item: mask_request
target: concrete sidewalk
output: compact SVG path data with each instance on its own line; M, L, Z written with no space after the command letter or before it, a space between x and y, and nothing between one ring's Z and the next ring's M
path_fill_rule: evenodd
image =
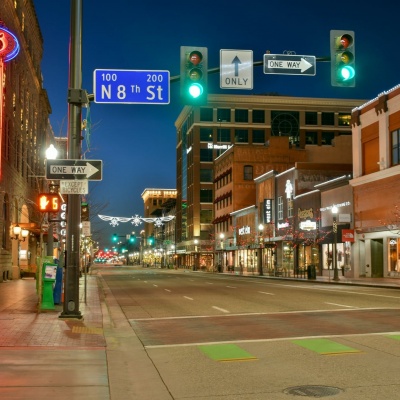
M57 398L59 400L165 400L173 399L142 344L134 332L106 283L99 274L80 279L80 310L83 316L83 320L59 319L63 307L57 304L54 310L37 313L36 281L32 279L23 279L0 283L0 398L4 400ZM383 279L351 279L340 277L340 282L334 282L328 278L317 277L313 282L306 279L291 279L305 281L316 284L327 284L368 285L382 287L400 288L400 280L387 278ZM289 279L285 278L262 277L252 276L261 279ZM176 270L178 274L188 271Z
M54 310L37 313L36 281L32 279L23 279L0 283L0 396L2 400L17 399L42 400L48 398L56 398L60 400L137 400L172 399L144 348L127 321L111 292L100 276L86 276L86 305L84 279L80 279L80 310L83 316L81 320L59 318L63 307L57 304Z

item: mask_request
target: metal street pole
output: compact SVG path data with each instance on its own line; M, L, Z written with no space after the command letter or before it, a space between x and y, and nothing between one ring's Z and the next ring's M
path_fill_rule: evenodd
M69 72L68 109L69 124L68 129L68 159L72 159L76 160L81 158L81 118L84 93L81 88L82 80L82 6L83 0L71 0L70 33L70 68ZM82 317L79 307L79 272L80 250L79 242L80 240L80 194L69 194L68 199L67 228L66 253L66 270L64 294L63 312L60 314L60 318L74 318L81 319Z
M338 210L337 211L337 207L334 206L332 209L333 219L334 248L333 249L333 257L334 275L333 280L335 281L339 281L338 271L337 266L337 219L336 215Z

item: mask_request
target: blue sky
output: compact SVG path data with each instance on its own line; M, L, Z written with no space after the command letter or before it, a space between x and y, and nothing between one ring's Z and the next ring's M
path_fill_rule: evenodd
M254 67L254 82L252 90L233 91L219 88L219 74L209 75L209 92L247 95L274 92L291 96L363 99L368 100L400 83L399 67L400 63L398 20L400 5L396 2L384 0L371 7L369 3L357 0L350 2L295 1L271 2L257 0L235 3L217 0L211 1L136 2L127 0L83 0L82 72L83 76L82 88L93 94L93 73L95 69L168 70L171 76L179 75L180 61L180 46L203 46L208 48L209 68L219 67L219 49L253 50L253 61L261 61L266 50L278 55L288 50L300 55L330 56L329 37L331 29L346 29L355 31L357 83L355 88L338 88L330 86L330 63L317 62L316 76L264 75L261 67ZM88 159L103 160L103 181L90 182L89 201L107 204L107 208L102 211L104 215L127 217L137 214L143 216L142 192L146 188L176 188L176 136L174 124L183 106L179 98L179 83L172 83L170 90L170 105L91 104L92 131L90 138L90 151L85 154ZM42 62L42 72L52 108L51 122L56 136L67 136L67 98L69 57L68 50L70 34L70 0L54 1L34 0L35 7L44 41L44 56ZM124 234L136 229L130 224L123 224L116 228L109 227L107 223L99 220L107 238L114 231Z

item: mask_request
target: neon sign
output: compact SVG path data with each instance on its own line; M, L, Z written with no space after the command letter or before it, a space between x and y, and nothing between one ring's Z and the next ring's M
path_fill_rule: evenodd
M19 52L20 47L17 39L15 35L4 27L0 27L0 57L5 63L15 58Z

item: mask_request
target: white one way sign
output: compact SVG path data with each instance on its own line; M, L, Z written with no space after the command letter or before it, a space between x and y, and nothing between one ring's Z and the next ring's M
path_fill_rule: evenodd
M249 50L220 50L220 88L229 89L253 89L253 51Z

